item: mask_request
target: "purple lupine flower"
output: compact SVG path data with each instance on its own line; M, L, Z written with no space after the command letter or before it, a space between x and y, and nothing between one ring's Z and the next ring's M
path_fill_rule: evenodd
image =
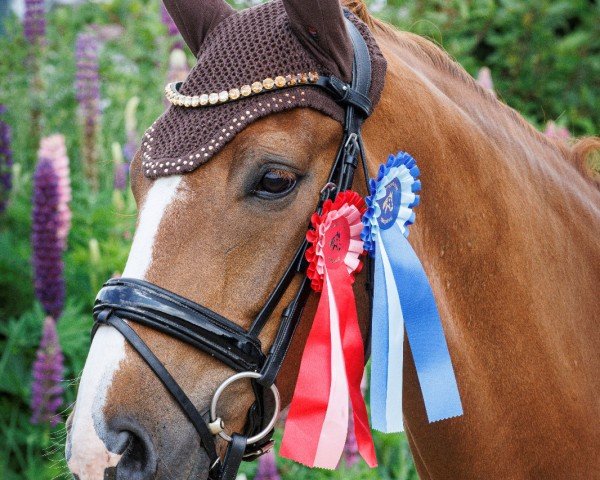
M175 23L166 8L163 2L161 2L161 19L164 25L167 27L169 36L175 36L179 35L179 31Z
M571 138L570 132L566 127L562 127L558 125L553 121L549 121L544 132L546 136L554 139L558 139L567 140Z
M348 431L346 441L344 448L344 456L346 463L348 467L352 467L358 463L359 459L359 452L358 445L355 433L353 414L352 408L353 407L349 406L349 414Z
M124 162L123 156L123 152L120 145L116 142L112 144L112 149L114 168L114 189L122 191L126 190L129 171L129 163Z
M63 251L66 246L66 241L71 225L71 219L72 215L69 206L72 196L70 175L69 160L67 154L64 135L54 134L41 140L40 148L38 152L38 157L50 160L53 165L56 174L58 178L58 219L59 225L57 233Z
M23 20L24 35L30 46L28 53L27 63L30 70L30 77L28 95L31 101L28 141L28 148L34 148L38 144L41 133L42 106L46 99L44 92L44 80L41 71L41 52L46 43L46 21L45 0L25 0L24 3L25 8Z
M97 160L97 134L100 118L100 105L99 67L98 60L99 41L93 33L81 33L77 36L76 45L76 60L77 64L76 83L76 97L79 104L79 109L83 130L82 144L86 175L93 189L97 191L98 185Z
M177 38L171 46L171 50L176 48L181 49L185 48L181 37L178 28L167 10L163 2L159 2L161 3L161 17L162 23L167 27L168 34L171 39Z
M123 147L123 152L125 159L127 163L131 163L138 149L138 139L132 135L127 135L127 141Z
M129 165L124 162L119 163L121 164L115 165L114 182L114 188L118 190L124 191L127 187L127 182L129 170Z
M0 118L0 214L5 211L12 184L12 170L13 162L11 146L11 131L9 125ZM6 112L5 106L0 104L0 116Z
M34 184L32 224L32 240L34 279L35 293L48 315L58 320L63 309L65 294L64 266L62 256L63 248L59 237L60 221L59 206L60 202L59 179L51 160L41 157L38 162L33 178Z
M253 480L279 480L281 478L277 469L275 453L274 450L271 450L260 457L259 456L257 472Z
M136 114L139 103L139 98L136 96L130 98L125 107L125 122L126 142L123 148L123 153L127 163L131 163L139 147L139 137L137 129L137 119Z
M482 67L478 72L477 76L476 81L479 85L493 93L494 93L494 86L491 71L488 67Z
M24 35L28 42L33 45L43 43L46 31L46 23L45 0L25 0L25 8L23 21Z
M63 388L62 384L64 371L64 357L58 339L55 320L49 316L44 320L42 336L33 366L32 374L33 378L31 404L32 413L31 422L35 424L49 422L53 427L61 421L61 416L56 412L63 403Z

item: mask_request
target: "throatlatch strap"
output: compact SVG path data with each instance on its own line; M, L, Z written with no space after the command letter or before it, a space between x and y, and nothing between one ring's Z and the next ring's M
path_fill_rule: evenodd
M223 461L223 468L221 473L220 480L235 480L247 445L247 437L234 433Z
M117 329L127 340L130 344L139 354L160 380L175 400L191 422L196 430L209 457L212 466L218 460L213 437L208 428L205 421L178 384L161 362L139 336L125 321L114 314L109 310L105 310L97 316L96 321L100 324L110 325Z

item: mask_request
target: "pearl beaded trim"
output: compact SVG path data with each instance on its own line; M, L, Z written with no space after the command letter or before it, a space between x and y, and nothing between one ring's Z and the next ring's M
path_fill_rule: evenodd
M274 78L266 78L262 82L257 81L249 85L244 85L239 88L233 88L229 90L224 90L220 92L206 93L194 96L189 96L178 93L183 82L175 82L167 84L165 88L165 95L168 101L174 105L191 108L211 106L237 100L241 98L245 98L275 89L280 89L305 84L313 84L317 82L319 78L318 72L310 72L308 73L299 73L295 75L277 76Z

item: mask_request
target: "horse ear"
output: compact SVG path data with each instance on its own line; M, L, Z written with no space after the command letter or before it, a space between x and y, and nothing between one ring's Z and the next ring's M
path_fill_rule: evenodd
M321 63L330 70L332 74L346 81L350 81L351 77L353 58L353 47L345 25L344 16L339 0L282 0L293 31L308 51Z
M236 11L223 0L163 0L165 6L178 28L186 43L196 57L200 50L202 44L207 34L219 23L224 19L236 12Z

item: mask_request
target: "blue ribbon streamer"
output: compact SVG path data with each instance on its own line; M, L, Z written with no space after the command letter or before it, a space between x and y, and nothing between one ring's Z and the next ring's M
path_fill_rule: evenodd
M389 338L388 321L387 294L381 254L376 252L375 259L374 286L374 292L372 316L371 361L370 401L372 425L375 429L385 432L391 431L387 425L386 405L387 393L387 366Z
M402 375L400 366L403 344L399 339L390 339L391 326L397 327L392 322L405 322L405 329L412 352L428 418L432 422L460 415L463 411L458 389L445 337L433 294L424 270L416 254L407 240L408 228L414 221L415 216L412 210L419 202L419 196L415 194L420 190L419 171L413 158L404 152L389 156L387 164L381 165L377 178L370 181L371 196L366 199L368 208L363 218L365 226L362 236L366 248L375 260L375 278L373 306L371 382L371 413L373 427L384 432L402 431L401 395ZM393 292L388 291L386 277L396 285ZM392 366L388 363L399 355L400 360ZM401 313L392 295L397 295L400 305ZM396 411L391 404L395 398L399 404ZM389 310L395 310L397 318L390 318L394 314ZM397 348L400 352L393 352L389 348ZM390 308L389 301L397 306Z
M406 331L422 392L429 423L452 417L462 415L463 411L458 389L444 333L432 291L421 263L408 241L395 225L392 229L381 232L381 237L390 261L396 283L399 287L399 295Z

